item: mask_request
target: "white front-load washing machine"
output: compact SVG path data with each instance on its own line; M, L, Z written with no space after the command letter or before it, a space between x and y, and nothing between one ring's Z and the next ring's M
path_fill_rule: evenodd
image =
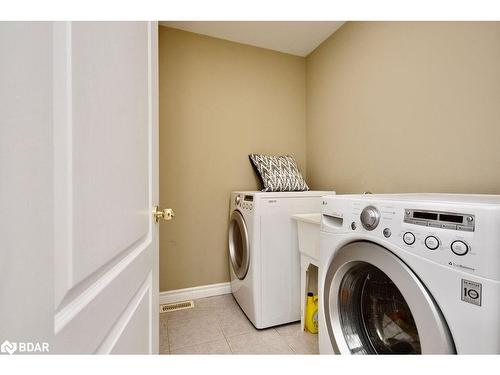
M321 354L337 353L344 354L439 354L500 353L500 196L486 195L414 194L384 195L340 195L323 198L320 238L320 275L319 342Z
M240 306L254 326L259 329L300 320L300 264L296 225L291 215L303 213L317 213L321 211L322 196L333 192L308 191L302 192L250 192L235 192L231 194L229 231L229 257L232 293Z

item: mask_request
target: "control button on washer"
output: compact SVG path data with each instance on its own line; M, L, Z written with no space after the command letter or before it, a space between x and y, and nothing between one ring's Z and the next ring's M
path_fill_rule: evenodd
M425 243L426 247L431 250L436 250L439 246L439 241L436 237L432 236L428 236L427 238L426 236Z
M420 220L414 220L414 224L418 225L427 226L428 226L428 222Z
M352 230L356 230L357 227L355 222L352 222L351 224L351 228Z
M442 224L442 228L445 229L450 229L455 230L457 229L457 225L453 224Z
M413 245L411 244L415 243L415 238L414 234L410 232L405 232L403 236L403 241L408 245Z
M459 225L457 225L457 230L466 231L472 231L470 232L474 231L472 227L465 226Z
M468 245L464 242L459 240L455 240L457 241L452 242L451 247L452 252L457 255L460 256L462 256L468 253L469 249Z
M407 222L411 224L426 226L428 226L428 223L426 221L411 219L405 219L405 222Z
M389 238L391 235L391 230L389 228L385 228L383 231L383 235L387 238Z

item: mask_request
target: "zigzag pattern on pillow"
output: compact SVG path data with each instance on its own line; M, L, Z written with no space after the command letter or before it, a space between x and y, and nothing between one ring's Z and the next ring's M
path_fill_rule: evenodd
M261 191L307 191L309 188L302 176L295 160L292 156L273 156L258 154L251 154L249 156L259 174L264 187Z

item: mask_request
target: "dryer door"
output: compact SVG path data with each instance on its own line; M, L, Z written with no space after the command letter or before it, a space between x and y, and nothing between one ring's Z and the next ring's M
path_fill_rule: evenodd
M231 215L229 227L229 248L231 265L235 274L240 280L244 279L248 271L250 260L250 254L248 233L246 225L242 215L240 212L235 210Z
M360 241L351 243L341 248L336 254L327 269L323 296L327 330L333 347L336 352L355 354L453 354L455 350L448 327L437 305L425 287L408 266L391 252L382 246L369 242Z

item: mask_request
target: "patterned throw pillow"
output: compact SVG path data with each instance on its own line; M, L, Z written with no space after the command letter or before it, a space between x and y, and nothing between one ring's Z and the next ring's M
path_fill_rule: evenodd
M295 159L291 156L273 156L257 154L251 154L249 157L259 175L263 185L262 191L307 191L309 189L299 170Z

